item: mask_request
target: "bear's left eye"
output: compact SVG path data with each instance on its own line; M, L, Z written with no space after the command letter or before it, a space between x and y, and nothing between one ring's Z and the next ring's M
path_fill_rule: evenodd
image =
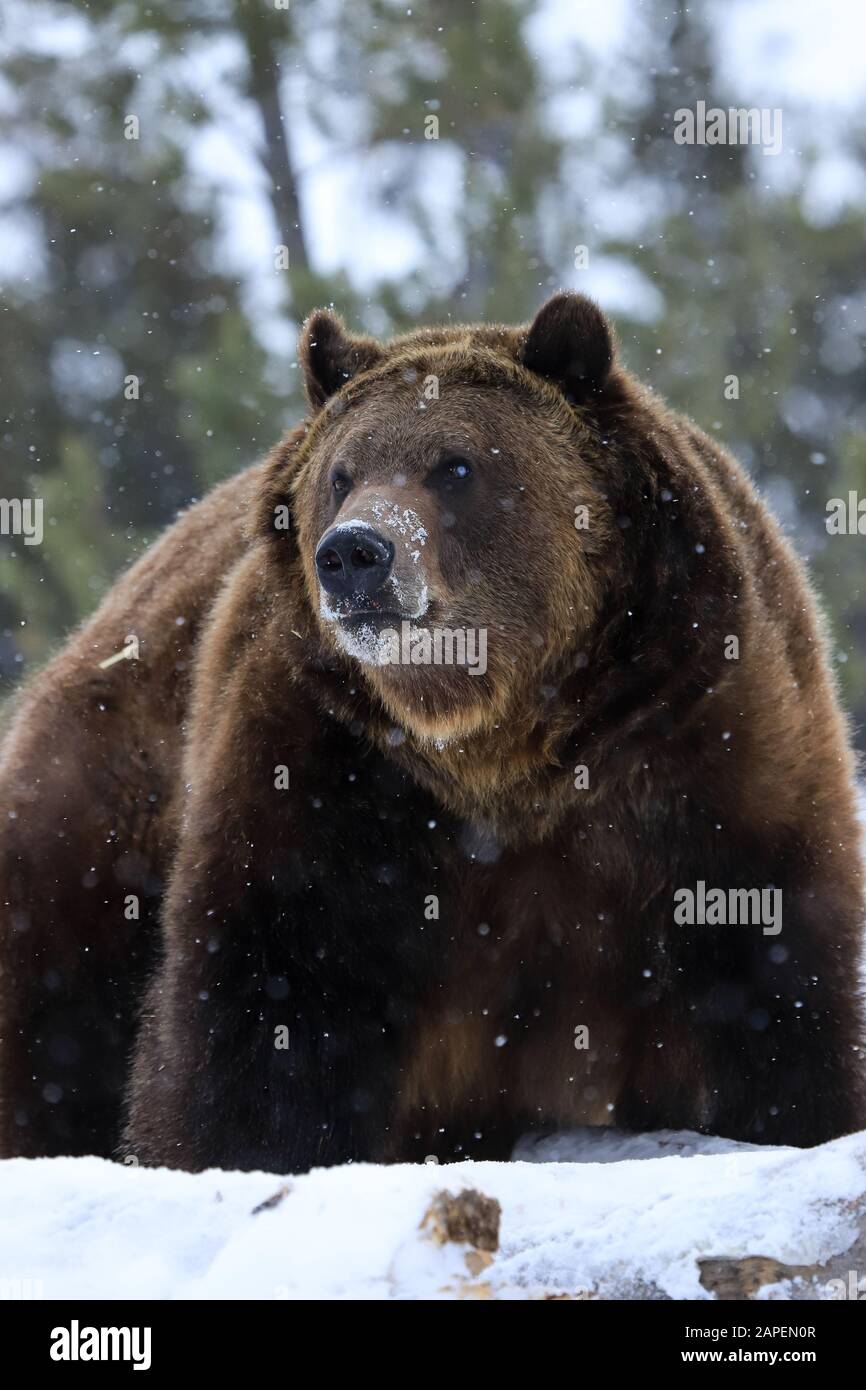
M448 455L439 462L438 470L441 476L450 481L462 481L469 478L472 473L472 466L468 459L461 455Z
M471 465L465 458L456 456L445 461L445 470L448 476L460 480L467 478L471 475L472 470Z
M464 455L456 453L447 453L442 456L429 472L425 481L425 486L454 495L463 493L467 499L471 491L470 484L474 475L473 465Z

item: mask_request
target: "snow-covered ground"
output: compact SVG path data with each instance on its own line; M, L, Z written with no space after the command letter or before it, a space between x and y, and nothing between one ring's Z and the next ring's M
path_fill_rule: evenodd
M13 1160L0 1164L0 1297L223 1299L372 1299L597 1297L708 1298L734 1281L735 1293L762 1285L758 1297L849 1297L859 1278L866 1294L866 1132L809 1151L763 1149L684 1134L632 1137L595 1131L522 1148L512 1163L464 1163L452 1165L349 1166L292 1177L212 1171L197 1175L116 1165L97 1159ZM454 1230L423 1219L438 1192L459 1193L471 1188L498 1202L501 1212L496 1250L496 1206L491 1202L493 1239L476 1238L480 1250L444 1237Z

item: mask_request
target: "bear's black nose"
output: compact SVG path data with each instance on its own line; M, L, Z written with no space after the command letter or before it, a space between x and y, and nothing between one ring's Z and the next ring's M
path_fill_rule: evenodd
M381 589L391 572L394 559L394 546L367 525L335 527L321 539L316 552L315 562L320 583L326 592L338 598L372 597Z

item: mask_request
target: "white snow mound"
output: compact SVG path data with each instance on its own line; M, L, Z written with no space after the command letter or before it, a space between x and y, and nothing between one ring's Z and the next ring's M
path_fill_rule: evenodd
M685 1134L631 1136L594 1131L521 1146L513 1162L343 1167L294 1176L213 1171L197 1175L124 1166L91 1157L0 1162L0 1297L214 1299L632 1298L714 1298L702 1275L702 1260L766 1260L757 1297L844 1297L828 1286L828 1278L854 1270L854 1287L866 1274L866 1131L811 1150L759 1148ZM436 1193L474 1189L501 1205L498 1250L478 1255L467 1243L438 1243L421 1223Z

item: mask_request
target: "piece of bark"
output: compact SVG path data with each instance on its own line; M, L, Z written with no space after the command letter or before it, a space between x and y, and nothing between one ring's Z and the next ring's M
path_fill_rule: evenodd
M705 1259L699 1261L700 1283L720 1301L749 1300L763 1286L797 1278L811 1280L818 1266L787 1265L769 1257L761 1256L752 1256L740 1259L726 1258Z
M421 1222L421 1229L425 1230L436 1243L441 1245L448 1242L469 1244L475 1251L494 1252L498 1249L501 1208L498 1200L488 1197L474 1189L465 1189L455 1196L446 1190L436 1193Z
M273 1209L281 1203L285 1198L290 1193L291 1189L289 1185L283 1185L275 1191L272 1195L261 1202L252 1210L251 1214L255 1215L267 1210Z

